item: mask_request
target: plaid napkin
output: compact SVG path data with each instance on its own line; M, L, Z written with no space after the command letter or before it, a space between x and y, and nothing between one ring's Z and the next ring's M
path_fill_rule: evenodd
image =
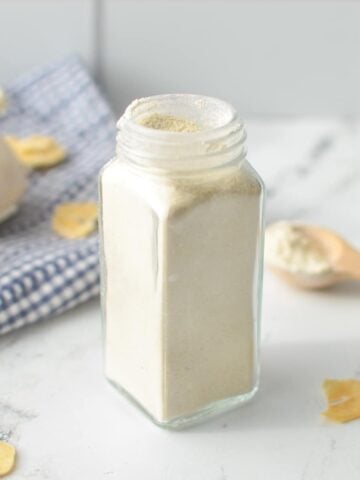
M68 150L69 156L67 161L51 169L33 172L29 179L29 188L17 214L6 222L0 225L0 334L57 314L91 298L99 292L98 242L95 234L86 239L72 240L62 239L52 232L50 221L54 207L59 203L76 200L83 201L96 199L98 173L103 164L112 157L114 151L115 123L109 108L78 59L72 58L32 72L20 78L7 89L8 113L0 119L0 134L11 134L25 136L37 133L52 136Z

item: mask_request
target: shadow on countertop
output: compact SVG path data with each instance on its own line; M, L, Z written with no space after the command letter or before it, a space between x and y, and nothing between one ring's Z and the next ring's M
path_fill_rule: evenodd
M225 431L243 431L287 429L304 429L332 425L321 418L321 412L327 407L322 391L322 383L325 378L360 378L359 338L349 341L314 343L282 343L263 346L262 354L262 366L260 386L259 392L251 402L241 407L193 428L184 431L195 435L203 433Z

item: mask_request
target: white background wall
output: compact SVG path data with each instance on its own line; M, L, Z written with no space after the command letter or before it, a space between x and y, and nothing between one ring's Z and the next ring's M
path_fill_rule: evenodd
M205 1L154 1L88 0L0 0L0 83L4 83L31 66L47 62L73 52L78 52L103 84L116 110L120 111L134 97L164 92L180 91L202 93L222 97L234 103L244 116L259 114L331 114L360 115L360 2L343 0L331 1Z

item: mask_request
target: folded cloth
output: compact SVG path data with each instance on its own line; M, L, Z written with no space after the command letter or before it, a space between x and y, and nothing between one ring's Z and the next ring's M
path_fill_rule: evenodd
M60 313L99 294L98 242L95 234L85 239L71 240L60 238L51 230L51 217L55 206L62 202L95 200L97 192L96 186L98 173L103 164L112 157L114 151L115 123L112 113L93 82L77 58L70 58L63 61L35 71L20 78L6 90L8 110L5 116L0 118L0 134L13 134L21 137L34 134L45 134L53 137L70 152L67 161L53 168L31 173L27 193L16 215L0 225L0 334Z

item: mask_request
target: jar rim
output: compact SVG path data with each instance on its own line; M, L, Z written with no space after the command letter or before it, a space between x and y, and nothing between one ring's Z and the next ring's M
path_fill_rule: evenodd
M201 137L205 135L221 133L224 128L228 128L234 121L243 126L243 122L239 119L235 108L229 103L214 97L206 96L196 94L178 93L173 94L164 94L145 97L133 100L126 109L124 113L120 118L117 125L120 129L125 123L132 129L142 135L177 139L178 140L188 138L189 141L193 141L195 137ZM199 131L183 132L150 128L139 123L139 120L153 113L177 116L200 123L200 127ZM212 109L212 118L209 125L208 111ZM208 117L205 122L201 117ZM197 113L201 119L195 118ZM184 107L187 112L182 114Z
M141 98L133 101L127 108L118 122L117 151L119 156L125 157L131 161L144 165L155 164L161 168L174 170L175 168L190 170L220 165L236 158L244 158L246 152L244 145L246 135L243 122L239 118L233 106L226 102L212 97L190 94L165 94ZM193 122L201 128L197 131L184 132L155 129L141 124L140 120L154 113L162 115L169 115Z

